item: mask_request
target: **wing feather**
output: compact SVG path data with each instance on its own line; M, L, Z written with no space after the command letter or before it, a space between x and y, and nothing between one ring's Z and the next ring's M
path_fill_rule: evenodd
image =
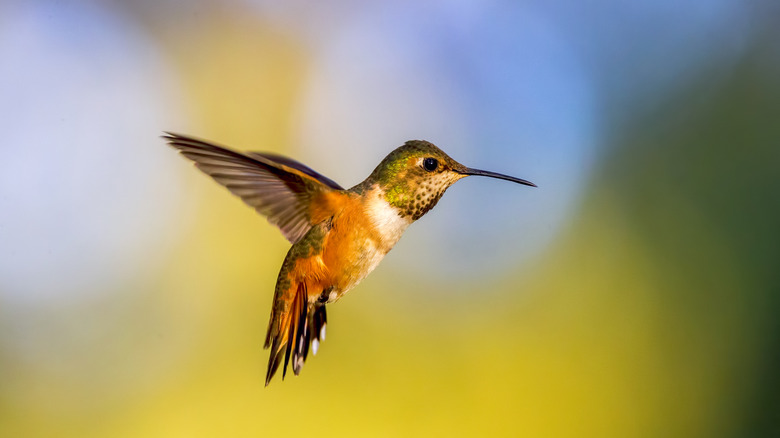
M179 150L182 155L192 160L197 167L261 214L267 217L268 221L279 228L284 236L293 244L299 239L312 227L310 207L314 198L333 190L344 190L337 183L292 159L273 154L252 152L242 153L191 137L167 132L163 137L169 145Z

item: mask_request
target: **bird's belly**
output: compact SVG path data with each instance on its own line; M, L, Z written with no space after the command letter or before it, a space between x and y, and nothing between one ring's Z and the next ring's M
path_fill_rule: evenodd
M347 292L359 283L371 272L376 268L388 251L384 249L371 239L359 239L361 240L351 242L350 251L351 256L341 259L341 263L329 267L334 279L333 286L329 293L328 302L332 302L337 300Z
M399 239L412 220L399 216L396 209L390 207L379 192L378 196L370 195L366 204L353 204L345 210L334 220L324 246L323 261L330 275L328 301L335 301L355 286L374 270Z

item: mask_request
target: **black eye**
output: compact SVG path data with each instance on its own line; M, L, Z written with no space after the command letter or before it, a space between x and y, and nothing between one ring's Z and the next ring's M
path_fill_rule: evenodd
M430 157L424 159L422 165L423 163L423 168L427 171L431 172L437 169L439 163L438 162L435 158L430 158Z

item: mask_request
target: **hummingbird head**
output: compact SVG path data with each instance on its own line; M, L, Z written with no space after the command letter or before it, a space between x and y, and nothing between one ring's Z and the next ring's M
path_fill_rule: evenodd
M401 216L417 220L434 207L447 189L458 180L470 175L481 175L510 181L536 187L533 183L525 180L492 172L469 168L457 162L432 143L420 140L411 140L390 153L374 170L368 180L382 188L386 202L396 208Z

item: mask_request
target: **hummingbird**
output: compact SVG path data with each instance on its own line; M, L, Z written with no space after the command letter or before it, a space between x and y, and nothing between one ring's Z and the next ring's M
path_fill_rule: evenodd
M347 189L296 160L268 152L241 152L193 137L166 132L163 139L197 167L277 226L292 245L283 261L277 280L264 347L270 350L265 386L269 384L284 358L282 380L285 376L291 359L293 373L298 376L310 350L315 355L320 343L325 339L326 305L337 301L370 273L398 241L408 226L431 210L450 186L464 177L474 175L496 178L534 187L530 181L498 173L466 167L453 159L432 143L421 140L410 140L387 155L364 181Z

